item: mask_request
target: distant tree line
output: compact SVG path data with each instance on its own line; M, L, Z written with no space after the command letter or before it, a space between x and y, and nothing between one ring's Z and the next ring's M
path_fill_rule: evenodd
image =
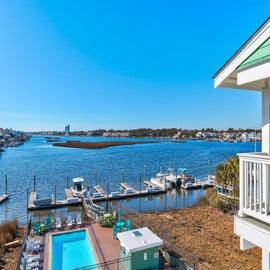
M103 129L84 131L71 131L69 135L72 136L102 136L106 132L129 132L129 137L153 137L157 138L166 137L172 137L178 134L181 138L196 138L196 136L199 132L215 134L232 133L241 133L245 132L249 133L255 131L256 133L261 132L261 130L247 129L240 129L229 128L226 130L217 130L212 128L194 129L192 130L188 129L166 128L157 129L145 128L137 128L139 129L123 130L117 130L111 129L109 130ZM38 134L43 134L45 133L53 135L64 135L64 132L38 132Z

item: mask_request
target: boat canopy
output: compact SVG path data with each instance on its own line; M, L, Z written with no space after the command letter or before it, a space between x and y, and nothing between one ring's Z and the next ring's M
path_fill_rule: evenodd
M84 181L84 179L80 177L76 177L78 178L73 178L73 182L75 183L79 183Z
M184 167L181 167L177 169L180 171L187 171L188 169Z

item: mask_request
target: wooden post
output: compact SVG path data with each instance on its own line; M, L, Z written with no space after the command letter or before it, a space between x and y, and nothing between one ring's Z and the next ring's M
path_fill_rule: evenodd
M147 174L147 166L145 164L144 171L144 180L146 180Z
M106 212L108 212L108 197L109 187L109 183L107 180L106 185L107 191L106 204Z
M141 195L141 179L142 181L141 176L140 174L140 181L139 185L140 183L139 188L139 192Z
M68 177L67 175L66 182L66 188L70 187L68 185Z
M34 174L34 192L36 192L36 176Z
M5 175L5 193L7 196L7 175Z
M55 184L54 193L54 200L56 206L56 186Z
M166 203L167 193L165 193L164 207L164 211L166 211Z
M26 195L27 200L27 204L26 207L27 205L26 209L28 209L28 204L29 200L28 196L29 198L29 191L27 186L27 195L26 193L27 197ZM28 213L26 214L27 216L27 225L28 223Z
M26 195L27 201L27 207L28 209L29 196L29 188L27 186L27 197Z
M122 183L124 183L124 171L122 171Z

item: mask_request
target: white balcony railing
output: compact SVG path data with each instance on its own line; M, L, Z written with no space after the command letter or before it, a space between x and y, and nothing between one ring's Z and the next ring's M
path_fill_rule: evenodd
M241 216L250 216L257 219L270 224L270 156L265 153L248 153L246 154L238 154L240 162L240 191L239 206L239 210L238 214Z

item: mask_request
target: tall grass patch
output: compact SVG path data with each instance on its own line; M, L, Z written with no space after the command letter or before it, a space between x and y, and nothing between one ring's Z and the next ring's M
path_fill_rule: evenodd
M18 229L18 222L17 220L14 220L10 221L6 221L0 225L0 246L4 245L6 243L11 241L16 238L17 233Z

